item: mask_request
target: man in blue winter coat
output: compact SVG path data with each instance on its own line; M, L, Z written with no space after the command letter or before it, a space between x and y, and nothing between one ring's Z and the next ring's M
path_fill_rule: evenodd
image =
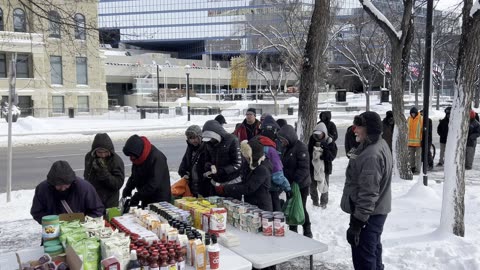
M88 182L75 175L75 173L67 161L60 160L53 163L47 176L47 179L43 181L36 187L31 209L31 215L40 225L43 216L52 215L57 215L70 212L75 213L83 213L88 216L95 217L103 216L104 207L94 187Z

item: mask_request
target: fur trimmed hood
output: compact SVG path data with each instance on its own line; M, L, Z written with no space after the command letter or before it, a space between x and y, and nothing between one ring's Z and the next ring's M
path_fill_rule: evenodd
M265 160L264 150L263 147L264 147L258 140L254 139L249 141L245 140L241 142L240 149L242 156L246 158L249 164L250 169L254 170L257 167Z

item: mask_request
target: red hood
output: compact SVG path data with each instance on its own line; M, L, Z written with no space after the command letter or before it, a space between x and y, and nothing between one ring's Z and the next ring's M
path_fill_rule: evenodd
M258 139L261 144L265 146L270 146L276 148L276 143L269 138L265 136L259 136L259 138Z

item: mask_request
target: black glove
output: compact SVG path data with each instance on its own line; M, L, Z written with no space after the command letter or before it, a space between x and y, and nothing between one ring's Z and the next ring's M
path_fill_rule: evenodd
M130 205L131 207L135 207L139 205L140 200L139 196L140 197L138 192L136 193L135 193L132 197L130 201Z
M291 190L287 191L285 191L287 200L290 200L288 199L292 198L293 195Z
M353 213L350 217L350 221L348 231L347 229L346 236L347 240L352 246L357 247L359 244L360 238L360 234L362 229L366 224L366 222L364 222L354 217Z
M326 148L328 145L329 144L325 141L323 141L320 143L322 148Z

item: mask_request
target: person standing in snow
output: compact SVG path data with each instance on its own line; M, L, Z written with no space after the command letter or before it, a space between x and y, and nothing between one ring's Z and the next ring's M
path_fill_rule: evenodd
M337 147L333 139L329 137L327 129L324 123L322 122L316 125L312 134L309 140L308 148L310 160L310 174L311 178L310 193L314 206L319 206L323 208L327 208L328 200L329 176L332 172L332 162L335 158L337 154ZM320 198L320 205L319 202L319 192L321 193Z
M335 142L337 140L338 136L337 128L335 124L331 119L332 116L330 111L324 111L319 114L320 121L316 124L323 122L327 128L329 137Z
M306 203L309 193L309 188L311 183L310 172L310 162L307 145L300 141L294 129L291 125L285 125L279 130L278 135L283 146L282 161L284 168L284 173L291 186L295 182L299 185L305 217L305 221L303 225L303 232L304 236L311 238L313 237L311 229L311 222L306 207ZM297 226L290 226L290 230L297 232Z
M346 178L341 201L341 209L350 215L350 221L346 236L347 240L351 246L354 269L384 269L382 261L382 250L381 237L387 216L391 209L391 185L393 162L392 154L385 140L381 138L382 128L382 122L380 117L377 113L369 111L356 116L354 120L356 138L360 143L359 147L352 153L346 171Z
M47 175L47 179L36 186L34 196L30 213L35 220L42 225L42 217L49 215L57 215L65 213L83 213L88 216L93 217L99 217L103 215L105 209L103 204L93 186L88 182L75 175L75 173L67 161L60 160L53 163Z
M480 124L475 118L476 114L474 110L470 110L470 114L469 127L466 148L465 168L466 170L470 170L473 168L473 164L475 152L477 141L477 139L480 135Z
M246 112L246 116L243 122L237 127L236 128L233 135L237 136L239 142L244 141L242 140L247 140L247 141L254 137L260 133L260 128L261 122L257 119L256 118L256 109L254 108L249 108Z
M408 138L409 160L411 169L414 174L419 174L421 167L421 160L422 150L421 146L423 131L423 117L418 113L418 109L416 107L412 107L410 111L410 116L407 120L408 126Z
M84 179L91 183L95 188L105 207L106 208L117 207L118 205L120 196L119 191L123 185L125 180L124 163L118 154L115 153L113 142L107 133L97 133L93 141L91 150L85 156L85 162Z
M171 193L169 169L167 163L167 159L164 154L153 145L150 142L145 136L141 137L135 134L128 139L123 148L123 153L131 158L132 164L132 172L123 191L122 196L124 198L131 196L132 191L136 188L137 192L131 197L130 206L137 206L141 200L141 207L145 208L148 204L162 201L171 202Z
M451 106L447 107L444 111L445 113L445 117L439 121L439 123L437 129L437 133L440 137L440 154L439 161L437 165L438 166L443 166L444 162L445 153L445 149L448 135L448 128L450 117L451 110Z
M207 198L210 194L210 183L204 181L205 165L206 146L202 141L202 129L197 125L190 125L185 132L185 135L187 139L187 148L179 167L178 174L188 181L188 185L192 193L196 198L199 194Z
M392 111L388 111L386 112L386 116L382 121L383 125L382 138L386 141L389 146L389 147L392 151L392 144L394 128L394 122L393 113Z

